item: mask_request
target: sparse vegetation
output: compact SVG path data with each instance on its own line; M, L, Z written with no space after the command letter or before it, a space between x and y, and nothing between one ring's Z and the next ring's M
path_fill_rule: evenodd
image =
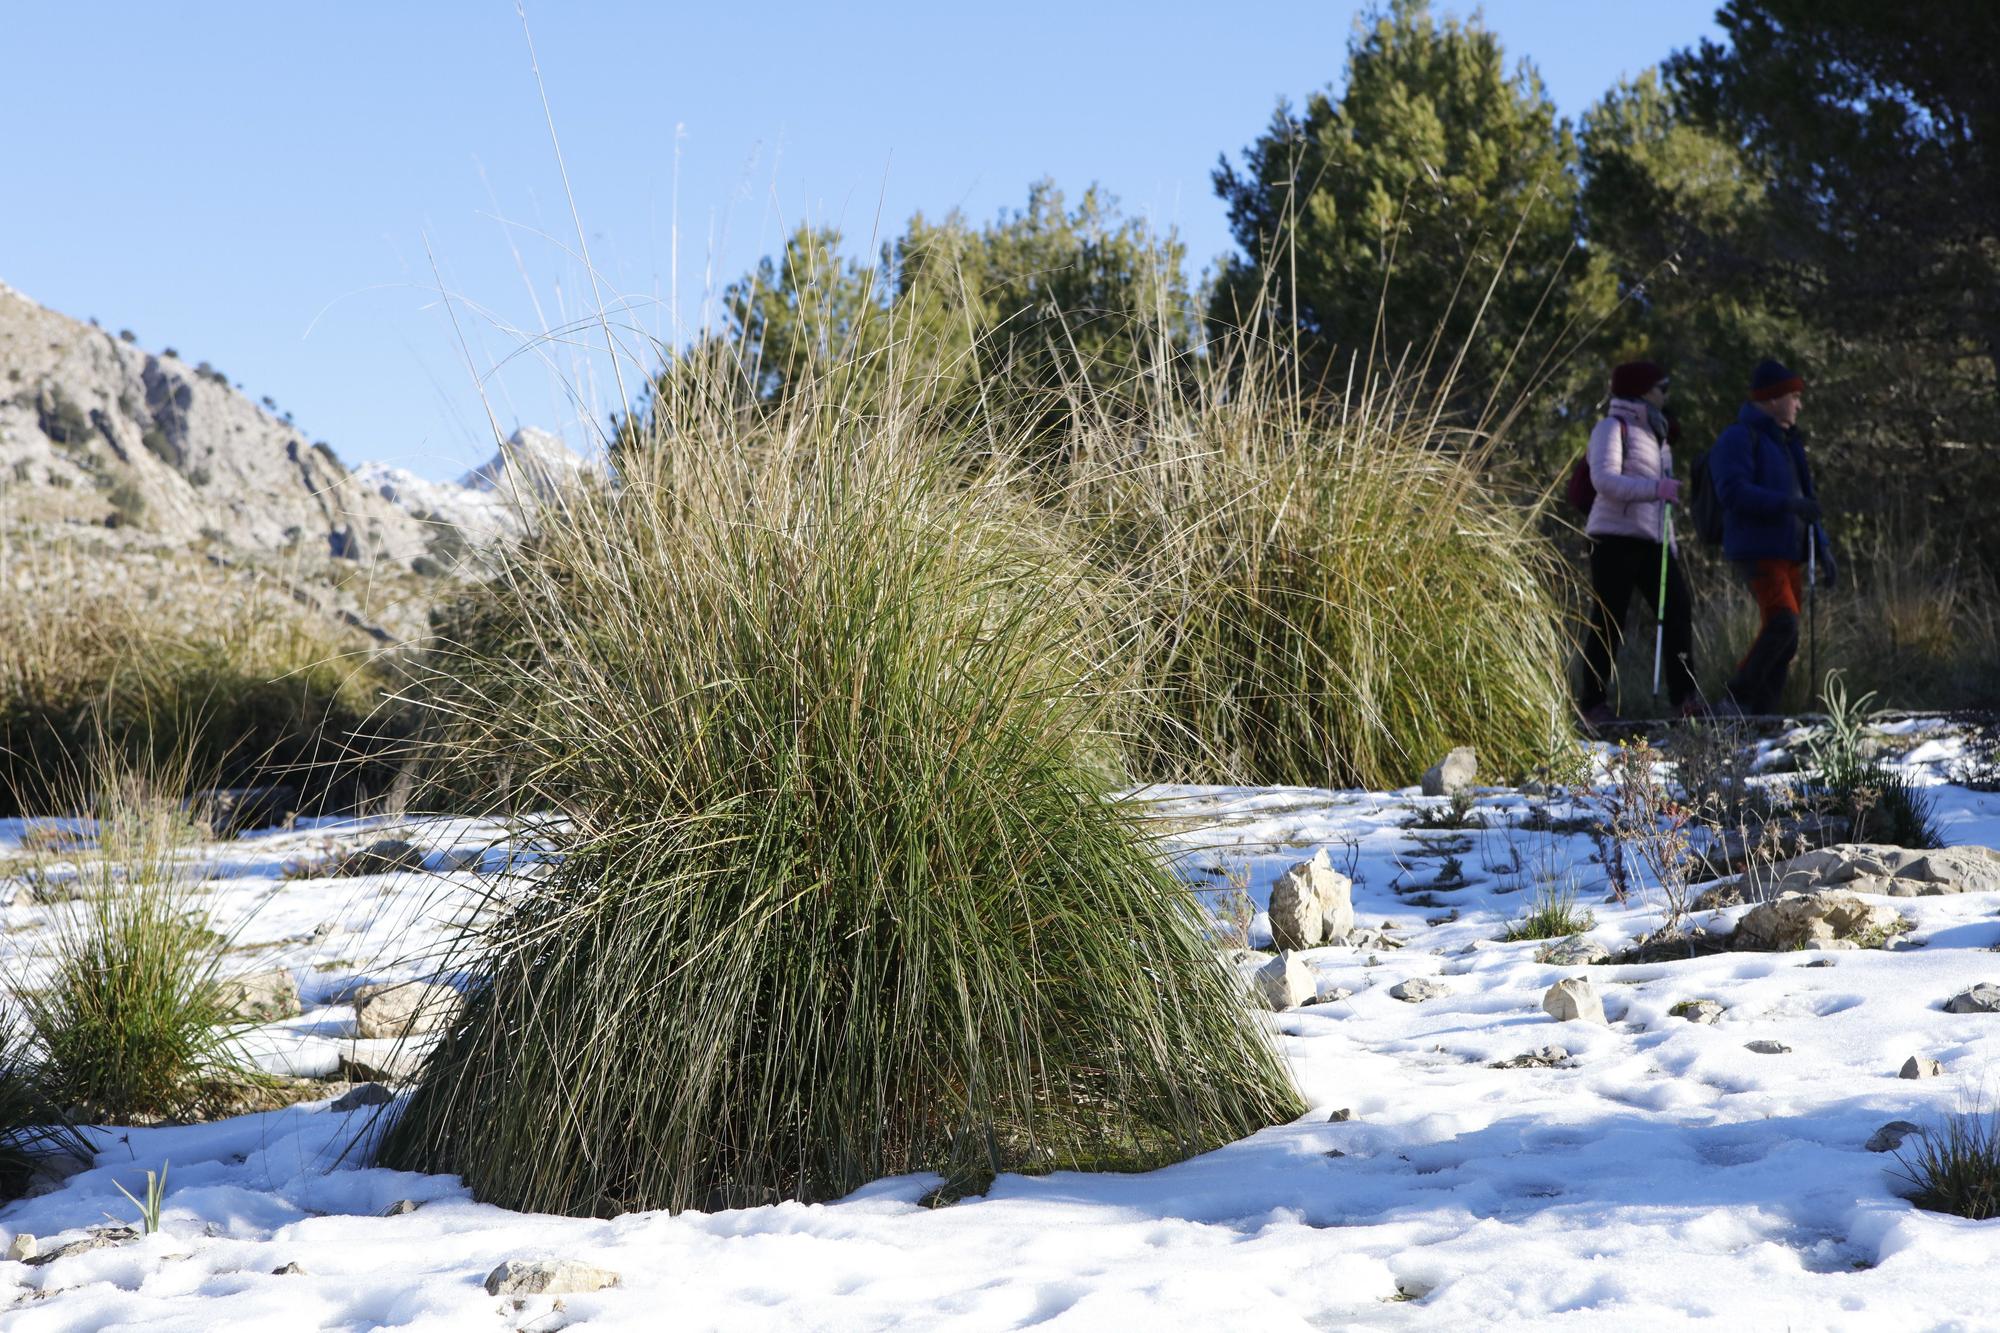
M1503 938L1508 942L1555 939L1576 935L1593 928L1597 922L1589 909L1577 910L1577 892L1572 885L1544 883L1536 887L1527 915L1509 925Z
M174 792L110 767L99 767L89 808L94 815L95 853L74 854L73 896L50 919L54 955L48 974L28 984L15 977L14 987L25 1012L41 1081L58 1105L81 1107L89 1119L122 1122L184 1117L219 1108L235 1090L258 1079L231 1054L232 1020L216 982L227 941L210 930L196 907L196 882L175 851L192 833Z
M1806 741L1810 770L1807 797L1820 811L1850 820L1852 840L1922 848L1938 846L1940 841L1931 821L1931 800L1905 776L1891 768L1880 756L1867 734L1869 694L1851 700L1837 672L1828 674L1823 693L1827 721Z
M1978 1105L1971 1110L1950 1115L1940 1125L1922 1129L1914 1137L1914 1144L1896 1151L1901 1175L1916 1188L1911 1200L1917 1207L1979 1221L2000 1217L2000 1112Z
M48 1158L65 1155L88 1157L92 1147L47 1093L46 1085L16 1016L11 1009L0 1009L0 1204L20 1196Z

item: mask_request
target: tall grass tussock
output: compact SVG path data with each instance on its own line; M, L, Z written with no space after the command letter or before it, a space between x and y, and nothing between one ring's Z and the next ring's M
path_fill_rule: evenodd
M237 1093L260 1080L232 1047L238 1023L219 983L228 940L210 930L199 907L196 868L176 853L199 835L181 809L182 784L163 784L104 761L95 768L95 786L77 806L90 814L78 844L46 853L35 877L39 894L64 897L50 908L50 954L34 975L8 978L25 1015L32 1077L50 1101L93 1121L142 1122L207 1116L230 1108Z
M1430 398L1393 376L1367 376L1342 398L1318 402L1283 384L1274 359L1240 336L1215 343L1174 392L1148 394L1135 426L1124 414L1094 423L1095 405L1080 404L1067 502L1089 520L1100 561L1138 583L1157 649L1149 684L1161 694L1164 718L1143 747L1150 777L1380 788L1407 785L1451 746L1473 743L1495 771L1526 771L1568 723L1559 568L1536 528L1536 512L1492 481L1493 438L1445 429Z
M16 547L8 554L15 585L0 603L0 817L51 813L71 793L79 757L109 746L123 764L139 768L181 764L224 787L281 781L298 786L308 806L343 805L391 780L380 753L398 721L382 708L394 685L387 661L369 654L367 640L294 601L278 580L182 567L145 570L54 546Z
M1194 899L1153 854L1130 809L1107 800L1144 701L1134 678L1148 660L1128 592L1015 484L1006 465L941 434L920 400L889 396L863 405L807 396L777 410L716 410L714 395L661 406L643 439L622 449L616 485L572 495L493 585L481 642L440 649L437 665L456 758L474 768L510 767L513 803L557 811L570 822L558 866L446 965L474 977L464 1017L435 1050L380 1150L386 1165L461 1174L479 1197L512 1207L579 1214L833 1198L883 1174L932 1169L966 1181L1003 1169L1152 1166L1220 1145L1303 1109L1281 1059L1203 937Z

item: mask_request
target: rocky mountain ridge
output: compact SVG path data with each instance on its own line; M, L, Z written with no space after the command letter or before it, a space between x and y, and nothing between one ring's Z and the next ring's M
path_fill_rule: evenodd
M131 337L68 318L0 282L0 526L92 525L138 529L169 543L210 543L250 553L397 565L424 573L442 572L480 541L516 534L550 484L584 466L556 436L530 429L516 432L491 462L456 484L425 481L399 469L369 463L350 471L327 445L311 443L291 424L252 402L204 361L190 366L171 350L147 351Z

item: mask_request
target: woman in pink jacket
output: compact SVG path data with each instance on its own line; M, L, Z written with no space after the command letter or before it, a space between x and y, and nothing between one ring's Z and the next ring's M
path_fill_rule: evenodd
M1664 415L1669 379L1660 365L1641 361L1617 366L1612 375L1609 413L1594 427L1586 454L1595 497L1584 528L1591 540L1590 571L1595 603L1583 650L1585 670L1584 695L1579 701L1586 725L1595 728L1618 720L1607 694L1607 683L1623 637L1623 622L1635 590L1657 612L1661 573L1662 507L1679 501L1680 485L1673 477L1669 427ZM1672 705L1685 715L1699 707L1692 667L1692 642L1689 591L1675 550L1667 552L1663 675Z

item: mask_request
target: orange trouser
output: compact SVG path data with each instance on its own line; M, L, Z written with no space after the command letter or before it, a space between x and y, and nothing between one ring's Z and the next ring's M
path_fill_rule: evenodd
M1727 686L1729 694L1747 713L1762 714L1775 710L1783 691L1789 667L1797 651L1802 604L1805 593L1805 570L1801 561L1760 560L1737 565L1760 611L1760 630Z

